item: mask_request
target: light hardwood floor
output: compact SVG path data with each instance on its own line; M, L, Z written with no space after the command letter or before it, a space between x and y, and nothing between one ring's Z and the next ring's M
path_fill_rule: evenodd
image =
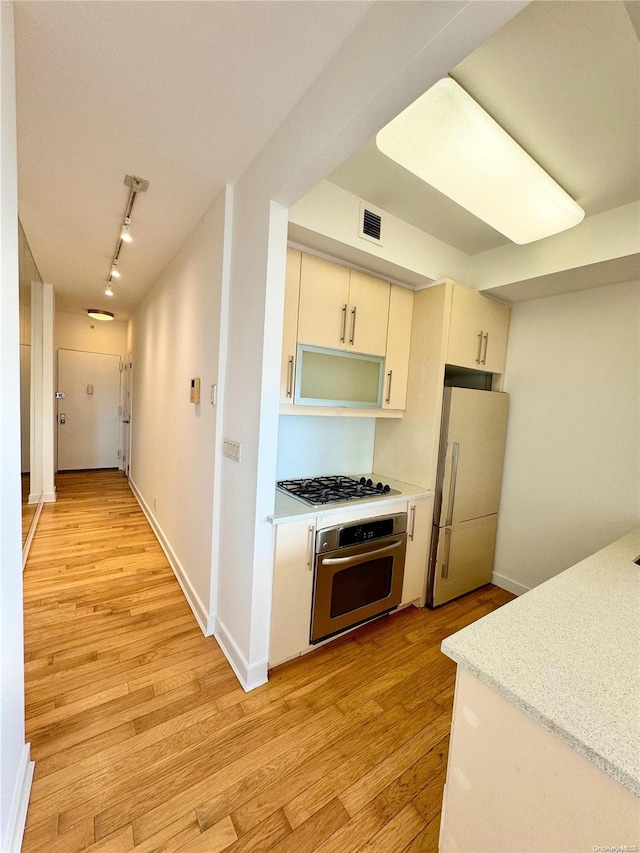
M437 851L440 806L446 763L455 667L439 650L440 639L513 598L491 585L434 612L413 607L368 625L272 672L268 685L244 694L214 639L203 637L163 554L123 475L116 471L59 475L57 503L45 505L25 572L27 734L36 768L22 851L73 853L78 850L150 853L158 851L316 853L381 853Z

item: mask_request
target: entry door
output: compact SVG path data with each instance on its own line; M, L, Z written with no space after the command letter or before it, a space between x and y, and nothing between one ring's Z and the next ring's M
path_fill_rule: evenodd
M132 391L133 353L129 352L123 374L124 380L123 387L122 440L123 445L122 450L122 467L125 474L129 479L130 471L131 427Z
M120 357L115 355L58 349L58 392L65 395L57 400L58 466L58 470L74 470L118 467L120 446Z

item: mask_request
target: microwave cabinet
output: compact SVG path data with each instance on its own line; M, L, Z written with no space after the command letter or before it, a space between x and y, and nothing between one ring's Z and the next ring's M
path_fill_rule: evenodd
M373 404L368 416L386 411L387 416L398 416L405 407L414 294L412 290L387 282L362 272L289 248L288 252L285 290L280 392L280 404L288 408L295 402L296 374L299 369L297 343L328 350L384 359L384 378L380 406ZM337 403L344 411L353 414L345 403Z

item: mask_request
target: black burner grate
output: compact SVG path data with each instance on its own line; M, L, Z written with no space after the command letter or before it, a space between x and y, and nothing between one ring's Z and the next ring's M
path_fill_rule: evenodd
M364 477L357 479L347 476L324 476L313 478L278 481L277 488L312 506L321 506L329 503L368 499L398 494L399 492L390 488L389 484L377 483Z

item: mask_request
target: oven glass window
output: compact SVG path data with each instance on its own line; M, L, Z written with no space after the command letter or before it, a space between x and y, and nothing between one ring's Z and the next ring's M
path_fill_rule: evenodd
M332 583L330 617L334 618L388 597L391 591L394 558L390 556L375 559L346 568L334 575Z

